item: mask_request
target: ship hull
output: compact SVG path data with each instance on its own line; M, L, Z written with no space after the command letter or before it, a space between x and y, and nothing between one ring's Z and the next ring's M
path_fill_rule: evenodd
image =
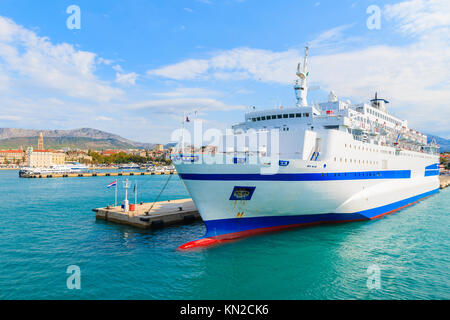
M201 247L256 234L290 228L314 225L322 223L338 223L374 219L399 210L438 192L439 184L436 170L431 175L424 170L399 169L394 170L347 171L342 173L338 168L322 169L305 169L309 165L296 163L304 169L294 168L269 175L260 174L261 166L215 164L177 164L177 170L199 211L205 224L207 231L204 237L185 244L179 249L187 249ZM233 196L236 191L246 193L241 200Z

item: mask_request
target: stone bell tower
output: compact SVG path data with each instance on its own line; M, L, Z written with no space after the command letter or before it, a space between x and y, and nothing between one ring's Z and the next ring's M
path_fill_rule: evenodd
M36 149L40 150L44 150L44 145L43 134L41 131L38 139L38 148Z

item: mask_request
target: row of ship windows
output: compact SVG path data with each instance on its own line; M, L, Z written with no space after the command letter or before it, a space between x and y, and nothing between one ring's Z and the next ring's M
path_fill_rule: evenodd
M347 162L351 163L358 164L363 164L378 165L378 161L360 160L343 158L339 158L339 162L341 162L342 164L343 160L346 164ZM334 161L337 162L337 158L335 157L334 156Z
M395 120L387 116L370 109L367 109L368 112L373 115L377 117L385 120L392 123L397 125L401 125L401 122Z
M355 150L359 150L373 152L380 152L385 153L392 154L395 152L384 150L374 149L372 148L361 146L352 145ZM345 144L346 149L348 145L349 148L352 148L352 146L350 143L349 145Z
M392 151L384 150L380 150L366 147L353 145L353 148L356 150L360 150L372 152L379 152L389 154L394 154L394 152ZM419 158L429 158L429 156L423 155L416 155L407 153L403 155L405 155L410 157ZM350 143L349 145L345 144L346 149L347 147L352 148L352 146Z
M432 155L417 155L406 153L402 155L405 156L417 158L428 158L432 159L435 157Z
M295 113L290 114L285 114L271 115L259 117L251 118L251 121L255 122L258 121L272 120L277 119L290 118L294 118L309 117L309 113Z
M348 176L346 175L352 176L350 175L357 176L382 176L382 172L362 172L355 173L357 172L353 173L334 173L334 176ZM329 173L322 173L321 176L329 176ZM330 175L332 175L331 173Z

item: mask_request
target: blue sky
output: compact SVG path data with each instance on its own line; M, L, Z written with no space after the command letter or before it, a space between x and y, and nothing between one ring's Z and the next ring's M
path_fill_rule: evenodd
M449 44L450 6L445 0L379 1L303 1L295 0L273 1L240 0L132 1L36 1L2 0L0 4L0 127L47 129L67 129L91 127L119 134L124 137L144 142L169 142L172 131L180 126L182 112L196 110L205 127L223 129L235 122L241 121L248 106L255 105L259 108L293 105L295 101L292 87L297 62L302 58L304 44L310 44L310 85L317 89L309 93L309 102L324 101L332 88L340 98L362 103L371 98L375 91L392 102L389 106L392 113L409 121L410 127L449 138L450 100L450 55ZM81 10L81 30L69 30L66 26L68 5L78 5ZM365 23L370 15L365 12L370 5L378 5L381 13L381 28L370 30Z

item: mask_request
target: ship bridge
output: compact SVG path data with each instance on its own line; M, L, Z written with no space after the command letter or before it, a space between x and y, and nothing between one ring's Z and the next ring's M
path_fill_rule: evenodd
M274 128L275 129L280 129L287 128L284 130L289 130L290 127L302 125L312 124L314 116L321 114L315 107L295 107L293 108L284 108L270 109L250 112L245 115L245 122L237 124L232 127L236 132L246 131L250 129L257 130Z

